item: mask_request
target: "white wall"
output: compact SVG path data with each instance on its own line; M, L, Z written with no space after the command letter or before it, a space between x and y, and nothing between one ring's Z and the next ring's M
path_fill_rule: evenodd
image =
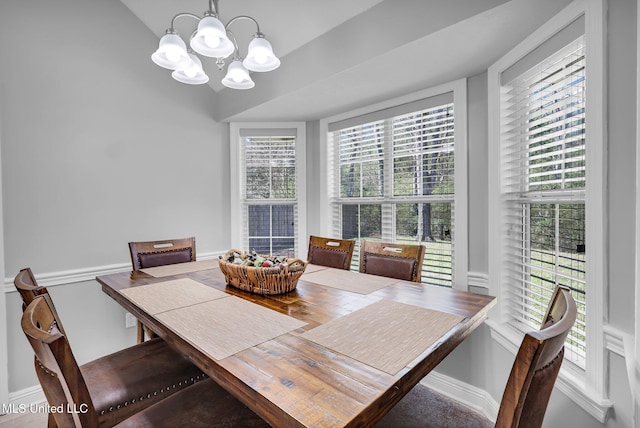
M37 276L80 270L97 270L106 265L130 264L127 241L196 236L198 253L218 252L229 248L228 125L214 122L211 113L216 94L207 86L192 87L174 81L167 70L159 68L149 59L159 40L119 1L11 1L0 2L0 104L4 245L5 276L13 277L21 267L30 266ZM135 342L131 330L124 330L124 313L92 281L57 286L50 290L80 361ZM19 326L19 303L16 293L7 294L7 310L0 306L0 318L7 320L9 359L9 390L11 394L36 384L32 357Z
M224 250L228 231L223 227L215 227L228 217L225 202L229 195L223 184L228 178L228 140L226 126L212 121L210 112L215 94L205 86L192 87L175 82L166 71L152 63L149 57L158 40L119 2L65 0L53 2L3 1L0 14L2 53L4 118L2 171L4 178L6 271L8 275L25 265L31 265L36 273L128 261L126 242L134 239L195 234L199 250ZM54 39L54 49L44 49Z
M608 27L608 117L608 179L609 249L608 310L605 314L611 326L633 337L635 310L635 217L635 208L638 195L636 187L636 121L637 47L637 1L621 1L609 0ZM610 367L608 381L610 397L615 404L611 420L607 426L632 427L633 407L628 377L634 375L625 368L626 361L618 355L609 354ZM636 421L636 426L640 426L640 421Z
M635 99L636 75L636 1L614 1L609 1L608 45L609 65L608 69L609 79L609 121L608 125L609 135L608 167L609 173L609 230L610 234L609 257L609 288L610 286L608 322L628 332L632 332L634 327L634 301L635 207L635 171L636 103Z
M468 78L468 116L469 196L468 200L469 212L469 272L488 272L488 255L486 250L488 238L488 203L487 199L488 189L488 150L487 135L488 131L487 122L487 72Z
M1 346L2 345L8 344L7 337L7 329L6 322L1 322L0 327L0 403L5 403L9 402L8 375L8 363L7 346ZM4 241L2 228L0 231L0 278L4 278L4 247L1 245ZM0 289L0 320L3 320L6 297L4 293ZM2 179L0 174L0 228L2 224ZM2 103L0 103L0 148L2 145ZM0 101L2 94L0 85ZM1 150L0 152L0 163L1 161ZM0 69L0 77L2 73Z
M307 232L311 235L323 236L321 213L323 209L320 196L324 188L322 185L323 181L319 179L321 175L320 159L326 149L325 147L320 147L319 128L320 126L319 121L311 121L306 123L307 135L306 144L307 152L307 167L306 172L308 177L306 181L307 201Z

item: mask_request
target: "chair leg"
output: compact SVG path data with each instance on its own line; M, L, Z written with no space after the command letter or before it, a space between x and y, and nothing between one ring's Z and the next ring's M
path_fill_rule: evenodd
M158 336L154 331L149 328L145 326L144 329L146 340L151 339L158 337Z
M54 415L53 413L49 413L48 416L48 422L47 427L50 428L57 428L57 424L55 420Z
M138 320L137 323L137 343L142 343L144 340L144 327L142 323Z
M158 337L156 333L146 327L138 320L137 323L137 343L141 343L148 339L152 339L153 338Z

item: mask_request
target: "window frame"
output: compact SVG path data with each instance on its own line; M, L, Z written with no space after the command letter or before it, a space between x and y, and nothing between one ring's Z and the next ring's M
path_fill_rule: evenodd
M453 93L453 102L455 119L454 126L455 143L454 156L455 169L454 180L455 233L453 235L454 261L452 289L468 291L468 171L467 138L467 79L461 79L454 81L423 90L329 117L320 120L319 129L321 150L319 159L320 167L320 203L321 209L319 215L321 235L329 236L332 232L332 210L330 194L330 177L334 176L335 159L330 159L329 142L329 124L336 122L349 119L420 100L437 96L448 93Z
M296 139L296 186L297 224L295 230L295 252L298 257L306 252L305 245L307 241L306 157L306 124L302 122L277 122L273 123L259 122L231 122L230 127L230 177L232 177L230 185L230 231L231 247L241 250L250 250L244 247L244 242L248 239L245 235L245 229L242 223L242 210L245 204L243 188L245 179L244 175L245 169L241 163L242 130L250 130L254 133L264 130L266 134L270 134L272 130L279 129L295 130ZM278 200L274 198L273 203L277 204ZM261 204L266 200L260 200Z
M605 83L606 5L604 0L577 0L569 5L496 62L488 68L489 177L489 292L498 298L498 305L490 314L487 323L491 329L491 335L496 341L515 353L522 338L522 333L506 323L506 311L501 298L505 284L501 284L501 270L500 249L503 241L500 224L501 207L500 144L502 129L501 122L501 74L511 66L538 47L559 31L581 16L585 17L587 87L586 92L586 162L587 166L585 208L588 218L585 232L587 244L586 249L589 264L587 268L586 327L588 339L585 371L579 370L572 364L563 364L557 383L559 389L597 419L604 423L612 403L605 398L607 365L603 330L604 326L607 284L606 245L607 241L606 192L606 98Z
M564 284L572 288L578 311L578 317L565 346L565 361L572 361L584 369L585 344L583 335L585 331L584 314L585 295L580 292L586 286L584 250L579 251L577 243L584 245L585 171L585 89L589 82L585 78L585 41L583 20L577 20L544 48L546 54L524 59L525 66L519 65L517 74L505 72L502 76L503 111L500 117L505 117L505 137L500 140L501 166L501 218L504 247L511 249L502 261L502 273L509 302L500 307L508 313L511 324L523 332L539 328L543 320L547 305L556 283ZM567 216L571 219L582 217L582 221L567 220Z

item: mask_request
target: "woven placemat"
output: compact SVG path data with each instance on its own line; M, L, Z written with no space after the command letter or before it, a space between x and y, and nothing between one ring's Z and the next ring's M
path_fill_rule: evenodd
M149 314L154 315L169 310L188 306L208 301L228 297L227 293L208 286L188 278L180 278L182 279L172 280L119 290L126 297Z
M368 294L390 285L399 281L398 279L360 273L346 270L330 268L309 272L306 270L301 279L318 284L342 290L363 294Z
M194 346L217 360L222 359L304 326L306 323L291 317L234 296L228 297L162 313L155 316L160 321Z
M405 367L465 318L460 316L388 300L381 300L363 308L304 333L300 336L331 350L342 354L393 375Z
M149 268L141 269L141 271L151 276L158 278L193 272L210 269L219 268L219 259L209 259L200 261L181 263L160 266Z

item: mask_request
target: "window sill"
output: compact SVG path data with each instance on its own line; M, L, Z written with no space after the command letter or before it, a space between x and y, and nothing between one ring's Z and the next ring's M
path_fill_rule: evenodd
M555 385L557 388L578 405L601 423L606 423L609 410L613 407L613 402L603 397L602 393L588 388L585 374L577 369L573 369L568 365L563 365ZM511 353L516 354L523 337L522 333L508 326L490 319L484 322L490 327L492 339L501 345Z

